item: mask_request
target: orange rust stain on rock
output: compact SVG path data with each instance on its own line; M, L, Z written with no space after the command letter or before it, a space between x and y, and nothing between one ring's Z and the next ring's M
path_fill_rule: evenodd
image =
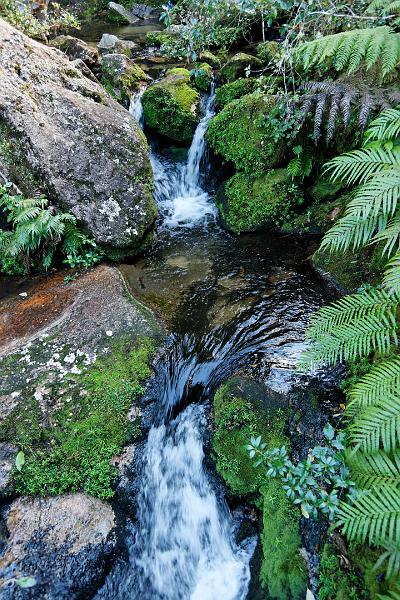
M0 307L0 345L5 344L14 339L31 335L47 326L60 317L67 307L71 305L77 294L77 290L68 287L63 284L63 274L58 273L44 279L34 288L29 291L27 298L16 297L6 300Z

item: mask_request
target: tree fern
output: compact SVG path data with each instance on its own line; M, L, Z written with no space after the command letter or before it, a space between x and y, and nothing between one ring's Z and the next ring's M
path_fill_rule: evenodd
M388 108L370 124L366 137L366 142L373 140L386 141L398 137L400 134L400 110L397 108Z
M302 44L295 52L295 60L302 63L306 71L312 67L331 64L339 72L345 71L352 74L364 63L368 71L375 65L379 66L381 80L393 72L400 58L400 35L396 33L388 26L382 26L369 29L358 29L330 35Z
M361 84L346 77L336 81L306 82L301 89L302 94L294 101L293 105L296 109L300 108L298 119L299 124L302 125L313 116L314 124L314 142L318 142L322 134L322 128L326 130L326 142L329 144L339 126L348 127L352 116L357 117L361 131L365 130L370 116L396 105L400 102L400 92L395 88L385 88Z
M400 396L393 394L388 394L375 402L374 405L367 408L357 414L356 418L349 428L350 443L368 453L375 453L382 447L387 452L392 452L400 443Z
M350 403L347 409L348 413L370 406L375 403L377 399L396 393L400 388L400 357L394 357L383 362L371 368L370 372L363 376L350 390L349 395Z

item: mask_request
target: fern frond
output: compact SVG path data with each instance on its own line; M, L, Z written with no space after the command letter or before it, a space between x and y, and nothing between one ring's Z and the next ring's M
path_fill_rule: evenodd
M383 286L391 292L398 293L400 290L400 252L397 252L391 259L386 266L383 278Z
M367 454L359 451L355 452L347 452L346 459L346 463L350 470L352 479L356 484L358 488L365 489L369 489L375 486L381 486L386 484L390 484L399 488L400 486L400 450L396 450L391 456L383 451L378 451L372 454Z
M377 600L400 600L400 590L399 592L393 591L389 591L388 594L383 594L385 595L379 594L376 597Z
M368 356L374 349L382 353L387 353L393 343L397 344L397 333L396 312L400 299L399 294L390 294L384 290L365 290L357 294L347 296L319 310L313 317L306 334L312 346L303 353L299 365L301 369L314 368L323 364L331 365L343 360L351 360L361 356Z
M360 184L364 183L377 173L395 167L400 168L400 157L398 153L394 153L383 148L365 148L358 150L354 150L334 158L324 165L324 172L329 174L332 181L345 180L349 185Z
M378 569L387 560L387 568L386 577L389 578L394 575L397 575L400 571L400 544L398 540L393 543L387 543L383 545L386 550L379 558L373 568Z
M368 70L379 64L382 80L392 72L400 58L400 36L387 26L380 27L351 30L323 37L303 44L294 51L294 61L301 62L306 70L316 66L331 64L339 72L345 71L353 74L364 62Z
M395 138L400 135L400 108L388 108L371 123L365 135L365 143L368 143L373 140L384 142L391 139Z
M338 514L338 525L342 527L342 532L351 540L357 540L363 542L367 540L371 544L380 545L384 539L389 543L393 543L396 539L400 539L400 495L397 486L385 485L379 489L375 488L360 494L356 500L351 504L341 502Z
M400 443L400 396L389 394L358 414L356 418L349 428L350 440L357 448L361 448L364 452L371 453L377 452L382 445L386 452L393 451Z
M349 414L360 408L364 408L372 405L378 399L387 395L394 394L400 390L400 357L390 358L377 365L373 366L369 372L365 375L350 389L349 393L350 403L346 410Z
M385 229L379 232L372 238L371 243L376 243L385 242L385 244L382 251L382 255L386 255L391 256L396 246L399 246L400 238L400 215L393 218L386 227Z

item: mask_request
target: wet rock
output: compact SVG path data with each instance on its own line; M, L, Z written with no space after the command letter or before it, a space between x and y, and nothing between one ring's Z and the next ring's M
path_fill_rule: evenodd
M101 67L103 78L113 86L119 100L128 107L133 90L134 92L150 81L150 77L145 74L143 70L124 54L107 54L103 56Z
M31 598L48 598L52 600L71 600L90 596L102 580L107 572L116 541L113 532L115 525L115 518L111 506L100 500L79 493L63 496L44 498L20 498L11 503L3 512L7 534L6 544L0 560L0 574L3 581L10 581L8 587L3 587L1 597L5 600L15 600ZM36 583L32 588L24 590L18 587L12 580L28 576L33 577Z
M103 34L101 39L98 45L98 48L101 54L118 53L124 54L129 57L131 56L133 51L138 47L136 43L132 41L119 39L117 36L110 34Z
M12 161L16 181L26 194L41 188L53 204L70 211L83 222L98 243L120 249L122 255L135 252L141 247L144 239L152 228L157 210L151 193L152 175L146 139L134 119L97 84L82 76L60 52L32 40L0 20L0 62L3 66L0 75L0 112L7 139L14 150Z
M12 444L4 443L0 443L0 497L4 496L10 489L11 479L11 474L14 467L17 450Z
M114 2L110 2L108 6L110 10L112 10L116 12L120 15L128 22L132 24L136 22L141 19L149 19L157 16L161 13L159 10L151 6L144 4L131 4L128 9L120 4Z
M99 58L99 54L97 50L78 38L68 35L60 35L49 42L49 45L62 51L72 60L80 59L90 68L97 64Z

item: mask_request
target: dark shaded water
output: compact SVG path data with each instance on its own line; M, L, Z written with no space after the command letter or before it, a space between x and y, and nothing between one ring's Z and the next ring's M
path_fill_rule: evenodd
M256 540L250 537L240 544L235 543L236 521L229 512L204 464L203 438L206 430L206 407L217 386L233 373L251 368L252 376L268 373L271 387L284 393L289 385L294 365L303 347L304 327L310 316L323 301L324 290L319 280L307 265L308 244L289 237L278 237L266 232L238 237L226 233L219 226L211 195L207 192L204 174L205 156L204 133L212 111L212 98L206 102L205 116L196 133L186 162L175 162L169 153L151 155L155 175L155 195L160 209L159 242L143 257L132 265L122 265L121 269L134 294L161 314L171 330L168 346L157 366L148 399L152 404L152 426L140 459L137 504L137 522L128 526L126 558L118 562L96 599L187 600L242 600L246 599L250 578L249 564ZM133 114L141 114L137 107L132 107Z

